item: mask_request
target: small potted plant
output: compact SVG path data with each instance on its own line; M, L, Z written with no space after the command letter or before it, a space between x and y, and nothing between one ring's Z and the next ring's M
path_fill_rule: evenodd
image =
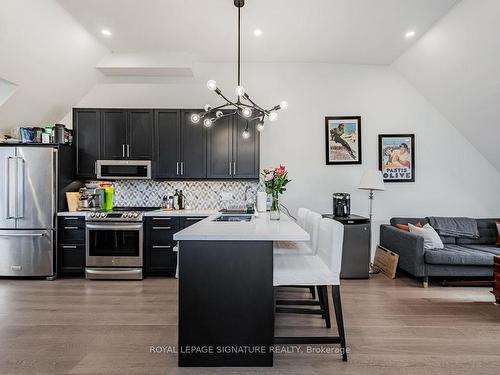
M285 166L280 165L279 167L267 169L263 169L262 175L266 189L266 192L272 196L272 201L271 205L270 218L272 220L280 220L280 214L279 195L286 191L286 186L290 181L288 178L288 173Z

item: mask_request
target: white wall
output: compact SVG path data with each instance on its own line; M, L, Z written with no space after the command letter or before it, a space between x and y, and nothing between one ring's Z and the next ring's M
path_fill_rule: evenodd
M377 135L381 133L416 133L416 183L386 184L387 190L377 194L374 205L376 223L387 222L390 217L402 215L413 216L441 215L498 216L500 211L500 174L472 145L403 78L391 67L317 64L250 64L243 68L243 82L249 93L261 104L270 107L284 98L290 102L289 110L280 113L280 121L268 124L262 136L261 167L285 163L289 168L292 181L282 201L294 211L300 206L306 206L323 213L331 212L332 192L352 192L352 212L367 215L368 205L367 193L356 189L364 169L377 168L378 140ZM218 64L195 65L196 78L192 79L179 79L160 84L141 83L105 83L96 85L79 103L79 107L140 107L187 108L200 107L207 103L217 104L215 95L206 89L206 80L213 77L228 94L234 91L234 65ZM325 166L324 133L324 117L328 115L362 115L362 130L363 164L359 166Z
M55 0L1 0L0 5L0 77L18 85L17 89L4 104L0 106L0 130L6 130L22 126L38 126L59 120L96 82L100 75L95 68L96 64L108 51L64 10Z
M499 41L500 29L500 0L462 0L425 35L393 64L419 91L500 171L500 149L498 140L500 139L500 45Z

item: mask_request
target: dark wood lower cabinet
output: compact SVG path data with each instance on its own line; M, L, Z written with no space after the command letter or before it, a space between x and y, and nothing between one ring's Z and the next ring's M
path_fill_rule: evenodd
M58 246L57 250L58 258L58 273L65 275L83 276L85 269L85 218L76 216L66 216L58 218Z
M173 239L173 235L177 232L205 218L206 217L165 217L146 217L144 225L145 236L144 251L144 263L146 276L159 276L174 277L176 272L177 264L177 253L173 249L177 243Z
M173 240L173 235L177 232L204 219L205 217L194 216L192 217L162 217L146 217L144 223L144 274L147 276L157 276L174 277L176 272L177 264L177 252L174 251L177 242ZM57 249L58 263L58 274L65 275L83 276L85 272L85 218L77 216L71 217L68 216L58 217L58 245Z

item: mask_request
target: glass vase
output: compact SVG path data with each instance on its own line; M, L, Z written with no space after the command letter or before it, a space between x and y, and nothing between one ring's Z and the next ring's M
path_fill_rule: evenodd
M272 198L270 214L270 219L273 220L280 220L280 212L279 197L279 193L277 192L272 192Z

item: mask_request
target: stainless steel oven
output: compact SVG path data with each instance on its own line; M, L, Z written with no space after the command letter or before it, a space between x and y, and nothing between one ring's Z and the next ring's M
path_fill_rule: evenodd
M86 278L91 279L142 279L143 255L143 232L142 213L132 212L127 212L95 213L93 212L86 215Z

